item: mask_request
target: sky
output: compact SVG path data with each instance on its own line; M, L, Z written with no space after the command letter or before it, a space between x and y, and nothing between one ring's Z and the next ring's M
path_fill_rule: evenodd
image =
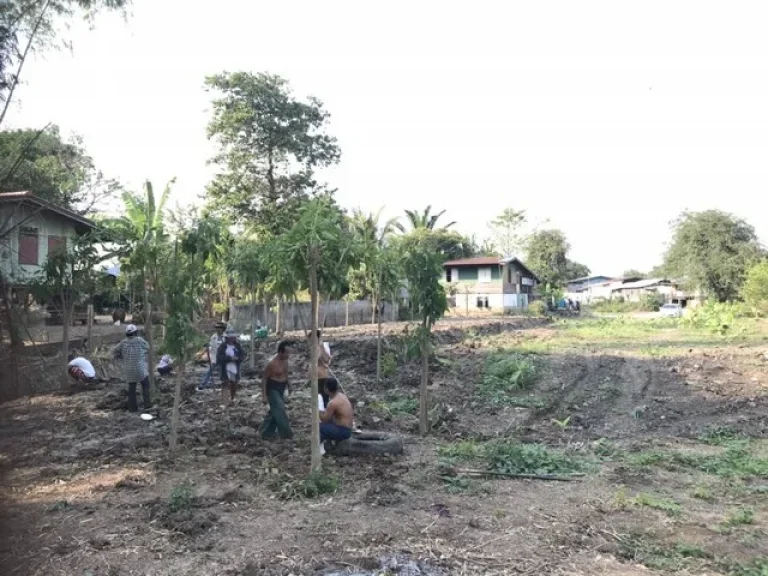
M205 163L214 151L206 136L211 96L203 87L205 76L225 71L271 72L289 80L297 96L313 95L321 99L332 116L329 131L338 138L343 153L340 164L321 173L343 206L399 216L404 209L446 210L445 221L456 220L460 232L487 237L489 221L506 207L526 210L530 217L563 230L571 245L570 258L588 265L595 274L618 275L628 268L647 270L659 263L670 236L670 222L684 210L722 209L747 219L768 242L768 37L764 29L768 8L765 2L653 1L405 1L219 0L214 3L173 0L134 0L129 17L99 16L93 29L77 24L64 32L74 49L42 53L28 62L8 123L16 127L39 127L53 121L65 133L78 132L100 170L136 189L148 178L158 187L176 176L172 200L182 206L201 201L213 169Z

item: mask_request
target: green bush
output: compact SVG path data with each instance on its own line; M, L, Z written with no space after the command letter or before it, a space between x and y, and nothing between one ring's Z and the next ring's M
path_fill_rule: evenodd
M387 352L382 355L381 362L381 370L382 376L387 377L394 376L397 370L397 360L395 354L392 352Z
M665 301L664 297L660 293L652 292L644 295L638 303L641 311L648 311L653 312L658 311L660 307L664 305Z
M495 472L514 474L565 474L586 471L589 463L566 451L552 449L540 444L524 444L508 440L489 441L484 443L468 440L441 447L438 455L448 464L458 461L468 462Z
M545 302L541 300L535 300L529 304L528 310L532 315L540 317L546 316L548 311Z
M518 392L529 389L535 384L537 377L537 371L536 366L531 358L507 353L501 353L490 356L486 364L484 374L478 389L478 394L487 401L496 405L505 405L510 404L511 396Z
M742 291L742 296L746 305L755 316L764 316L768 314L768 260L764 260L749 269L746 278Z
M680 319L681 325L698 329L702 329L725 336L737 326L736 320L747 315L747 310L744 304L727 302L723 303L709 300L704 303L689 310L687 314Z

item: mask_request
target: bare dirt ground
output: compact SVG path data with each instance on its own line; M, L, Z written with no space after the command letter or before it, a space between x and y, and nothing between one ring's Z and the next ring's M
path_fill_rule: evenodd
M406 438L405 456L364 459L324 458L325 477L340 482L338 491L306 499L309 458L309 393L304 383L306 350L300 343L289 410L297 437L290 441L264 442L257 432L264 414L256 381L246 379L235 406L223 410L215 393L185 393L181 414L181 448L175 460L167 457L172 381L159 383L158 419L148 423L125 411L121 385L67 395L41 396L0 406L1 488L0 573L48 576L368 574L505 574L622 575L679 573L739 576L765 576L768 572L768 419L768 364L762 326L739 338L723 338L669 328L586 320L551 323L530 319L455 319L439 325L431 382L433 433L424 440L417 435L418 360L409 360L406 324L385 325L384 379L378 387L375 380L376 327L360 326L326 331L334 352L333 371L357 405L357 423L364 429L390 431ZM577 464L582 474L568 482L447 477L443 464L479 467L472 459L501 444L533 446L542 472L559 471L560 457ZM490 361L512 356L535 367L535 381L525 390L488 396L482 387ZM265 344L255 357L258 372L268 356ZM188 378L193 387L201 371Z

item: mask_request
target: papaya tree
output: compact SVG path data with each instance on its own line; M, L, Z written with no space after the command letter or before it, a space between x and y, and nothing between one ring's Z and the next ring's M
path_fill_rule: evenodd
M355 270L350 272L349 277L355 282L357 292L368 292L371 298L374 322L378 318L377 333L377 358L376 381L380 384L381 374L381 342L382 338L381 313L381 305L384 295L392 295L399 286L399 273L396 258L389 241L396 228L396 218L381 222L381 209L378 213L364 214L358 210L354 212L351 221L360 254L360 266Z
M443 271L443 258L438 248L434 233L426 228L418 228L398 238L397 245L400 262L408 290L413 312L420 322L417 332L421 359L420 408L420 432L423 437L429 432L428 405L429 358L431 351L431 330L434 325L445 313L448 307L447 297L441 282Z
M321 469L321 461L319 431L318 388L318 344L317 335L318 325L319 295L320 291L331 291L350 266L351 262L356 256L355 243L343 211L329 198L324 197L311 200L302 208L298 219L288 232L279 238L280 256L284 267L294 272L296 278L306 276L311 299L310 342L311 422L311 467L313 471Z

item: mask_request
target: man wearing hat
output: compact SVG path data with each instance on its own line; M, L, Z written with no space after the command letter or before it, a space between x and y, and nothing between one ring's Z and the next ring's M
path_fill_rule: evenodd
M237 385L239 381L241 363L244 358L244 352L238 340L237 335L234 329L228 328L224 333L224 341L219 347L216 355L217 363L221 370L222 388L222 398L225 404L231 404L235 397Z
M200 391L213 387L214 377L217 367L217 359L218 349L224 341L224 332L227 325L223 322L217 322L215 325L215 331L206 347L206 353L208 357L209 367L198 389Z
M147 358L149 347L147 341L138 336L138 328L131 323L125 330L126 337L117 345L113 352L113 357L123 362L124 377L128 384L128 405L129 411L134 412L138 411L137 394L137 384L141 383L143 406L144 410L151 408L149 376Z

